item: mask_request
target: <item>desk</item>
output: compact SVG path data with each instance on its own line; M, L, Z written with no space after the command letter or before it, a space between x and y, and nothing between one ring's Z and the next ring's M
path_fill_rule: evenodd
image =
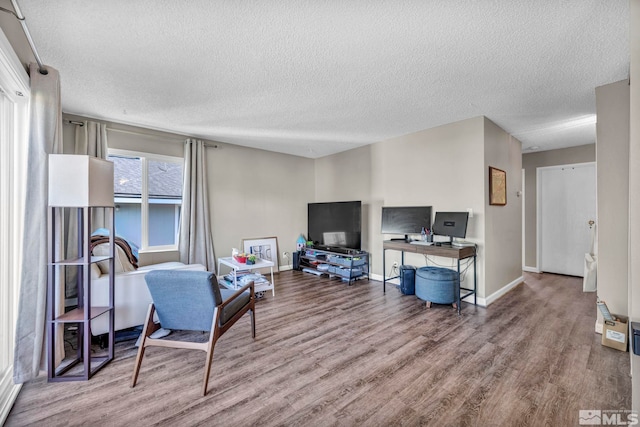
M398 276L386 278L386 250L395 250L401 252L401 264L404 264L404 253L415 253L457 259L457 271L460 276L460 262L462 259L473 258L473 266L474 270L473 283L473 289L463 288L461 282L460 285L457 300L457 309L459 315L461 308L461 300L471 295L474 295L474 305L477 304L477 282L476 259L476 251L475 246L458 247L447 245L441 246L413 244L402 241L383 241L383 292L386 292L386 281L400 277ZM467 292L462 295L463 290Z
M255 283L254 286L255 292L264 292L271 289L273 297L275 295L273 271L274 262L258 258L254 264L239 263L232 257L225 257L223 258L218 258L218 265L217 274L222 277L221 270L221 264L231 268L232 272L234 289L238 289L240 288L237 283L237 271L249 271L262 268L270 268L271 276L271 282L263 282Z

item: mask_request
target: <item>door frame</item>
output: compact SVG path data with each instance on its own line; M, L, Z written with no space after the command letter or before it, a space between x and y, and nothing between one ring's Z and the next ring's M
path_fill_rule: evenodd
M540 167L536 167L536 260L537 270L541 273L543 272L541 264L541 229L542 231L541 222L542 222L541 215L541 184L540 175L543 170L560 169L571 167L584 167L593 165L596 175L597 180L597 162L593 161L594 162L586 162L567 164L550 166ZM595 220L597 225L597 200L596 198ZM597 188L594 188L594 192L597 194Z
M521 233L522 247L522 265L523 271L525 271L526 265L525 259L526 259L526 204L526 195L525 190L526 186L525 182L526 176L526 170L522 167L521 176L521 186L520 195L522 202L522 209L521 213L522 229Z

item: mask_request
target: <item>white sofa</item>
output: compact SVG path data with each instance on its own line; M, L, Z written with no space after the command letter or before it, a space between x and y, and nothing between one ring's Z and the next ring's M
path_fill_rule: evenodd
M148 271L160 269L202 271L206 270L204 266L199 264L188 265L178 262L168 262L141 267L133 271L126 271L115 273L114 284L115 326L116 331L144 324L149 305L152 301L144 277ZM92 306L109 306L108 283L108 274L100 274L96 268L93 275L91 282L91 294ZM108 315L105 314L93 319L91 325L91 331L94 336L108 332Z

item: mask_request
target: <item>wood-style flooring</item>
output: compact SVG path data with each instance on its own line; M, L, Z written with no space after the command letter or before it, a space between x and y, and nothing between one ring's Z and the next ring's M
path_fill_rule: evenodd
M594 293L582 293L582 279L555 275L525 273L525 281L486 309L464 303L460 318L452 307L435 305L427 310L414 296L404 296L391 285L383 295L381 282L363 280L349 287L342 282L290 270L277 275L275 298L269 294L256 305L257 338L252 340L248 315L231 328L216 345L208 395L201 396L204 352L153 348L147 350L136 388L129 388L135 357L134 339L116 344L116 358L88 382L47 383L46 376L25 384L8 418L6 426L97 426L152 425L185 426L199 425L224 426L361 426L416 425L451 426L578 425L579 409L628 410L631 406L629 354L602 346L594 328L596 310Z

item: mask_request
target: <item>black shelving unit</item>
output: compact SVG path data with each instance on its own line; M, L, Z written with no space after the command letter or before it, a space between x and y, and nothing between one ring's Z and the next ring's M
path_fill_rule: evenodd
M327 275L330 277L338 277L345 281L350 285L358 279L369 278L369 255L367 251L351 250L342 250L338 251L313 248L306 248L299 252L300 268L302 271L318 275Z
M110 206L70 208L77 209L77 227L78 257L71 259L63 259L57 242L61 237L55 227L57 216L63 214L61 207L49 206L49 225L48 306L47 320L48 343L48 382L88 380L100 369L113 359L115 338L114 327L114 233L115 227L114 208ZM110 225L109 256L91 256L91 217L94 209L103 209ZM109 265L109 306L91 306L91 264L108 261ZM76 268L77 306L66 308L64 314L56 315L57 290L64 278L66 268ZM109 330L106 344L96 355L92 347L91 320L99 316L109 316ZM57 368L55 358L56 346L60 344L60 339L65 340L75 352L71 357L65 353L65 357ZM75 326L73 335L69 326ZM58 328L64 329L61 333Z

